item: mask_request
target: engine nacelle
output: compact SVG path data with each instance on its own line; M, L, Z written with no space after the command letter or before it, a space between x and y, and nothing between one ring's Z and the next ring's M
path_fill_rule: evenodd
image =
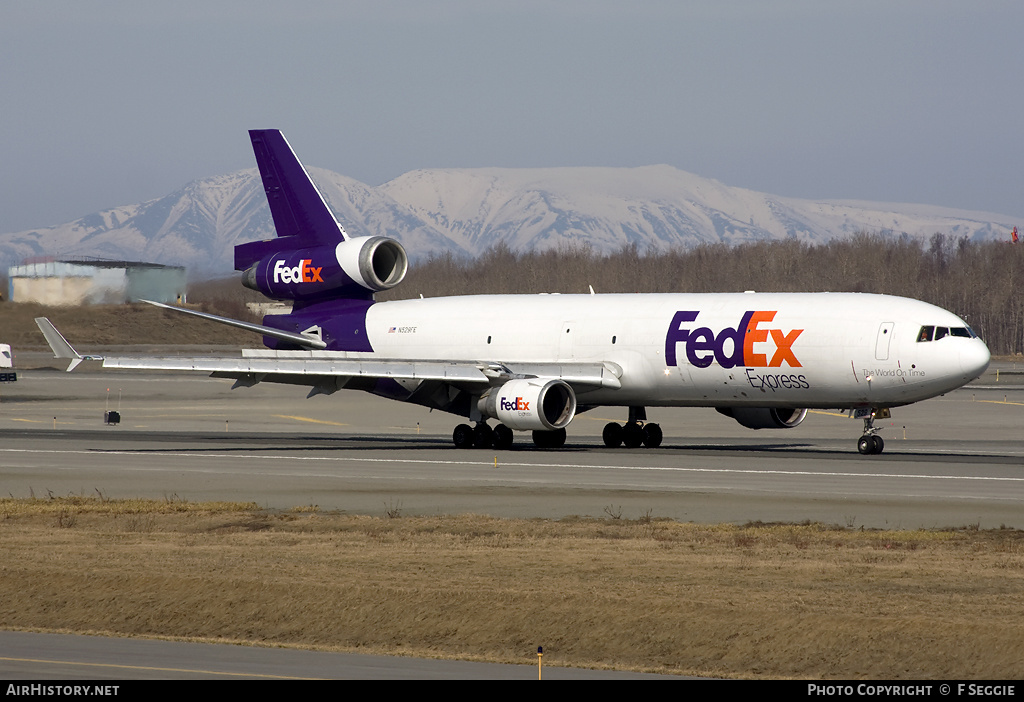
M564 381L557 379L532 378L511 380L480 399L479 408L482 414L496 419L511 429L548 431L565 428L574 417L576 409L576 399L572 388Z
M355 238L340 242L335 248L335 256L344 271L352 280L373 291L387 290L396 286L404 279L408 269L408 257L402 245L396 240L380 236Z
M279 252L265 256L244 271L242 281L244 286L258 291L274 299L315 300L339 297L363 297L374 292L392 288L403 280L408 269L408 257L400 243L385 236L349 238L333 246L323 246Z
M807 410L794 408L758 408L730 407L724 408L718 407L717 412L734 419L743 426L751 429L774 428L793 428L800 424L805 418Z

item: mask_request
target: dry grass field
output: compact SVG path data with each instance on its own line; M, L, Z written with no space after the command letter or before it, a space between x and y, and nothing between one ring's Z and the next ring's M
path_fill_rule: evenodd
M79 307L51 307L30 303L9 303L0 303L0 329L3 343L11 344L16 354L23 349L46 349L46 342L34 321L35 317L44 316L49 318L69 341L80 351L95 351L97 346L122 345L191 345L212 343L242 347L260 346L260 338L254 333L199 319L187 318L183 315L144 304L118 305L90 305ZM235 318L243 317L241 310L236 310ZM218 307L212 310L225 315Z
M1020 678L1024 670L1024 533L1012 530L864 531L817 525L698 525L651 519L505 520L479 516L405 517L383 504L381 516L343 516L302 509L270 514L251 504L192 504L173 499L154 501L112 500L97 496L0 500L0 627L194 639L526 663L543 644L546 663L742 678Z

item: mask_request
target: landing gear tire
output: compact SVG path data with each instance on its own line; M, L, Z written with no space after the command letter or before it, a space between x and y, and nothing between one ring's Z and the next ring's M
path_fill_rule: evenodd
M613 448L617 448L622 445L623 439L623 429L621 425L611 422L604 427L603 434L603 440L606 447Z
M863 455L874 455L881 454L884 449L884 442L881 436L875 435L863 435L858 441L857 447L859 452Z
M478 449L491 448L494 436L494 432L486 423L479 423L473 430L473 434L472 447Z
M559 430L549 431L533 431L532 435L535 445L539 448L559 448L563 446L566 440L566 431L564 428Z
M643 444L644 438L643 428L638 424L633 422L626 424L623 428L623 444L628 448L637 448Z
M637 448L642 445L652 448L656 448L662 444L663 434L658 424L650 423L642 425L636 422L628 423L624 426L613 422L606 425L603 432L603 441L608 448L617 448L624 444L629 448Z
M497 450L506 450L511 448L514 442L514 435L513 431L503 424L499 424L493 429L492 447Z
M656 448L661 445L663 438L663 433L658 424L647 423L643 427L643 444L649 448Z
M473 448L474 432L473 428L466 424L458 424L453 432L453 442L456 447L462 449Z
M877 455L882 453L884 449L884 442L881 436L875 434L872 438L872 453Z

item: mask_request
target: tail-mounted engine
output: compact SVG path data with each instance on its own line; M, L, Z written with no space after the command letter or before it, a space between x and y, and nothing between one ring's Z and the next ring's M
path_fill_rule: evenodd
M530 378L511 380L481 398L478 406L482 414L496 419L511 429L549 431L565 428L574 417L576 409L576 399L572 388L565 382L559 379Z
M805 418L807 410L794 408L768 408L718 407L717 412L734 419L743 426L751 429L774 428L793 428L800 424Z
M243 285L273 298L308 301L332 298L368 298L375 292L392 288L404 280L408 267L408 257L403 247L395 240L379 236L346 239L335 245L317 246L265 255L245 270L242 277Z

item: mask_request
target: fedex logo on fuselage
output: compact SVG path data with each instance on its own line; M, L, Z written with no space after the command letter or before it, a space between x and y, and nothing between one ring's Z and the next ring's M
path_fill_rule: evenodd
M302 259L300 264L294 267L285 266L285 260L279 260L275 262L273 274L273 281L276 283L297 283L324 282L321 275L322 267L311 267L312 259Z
M501 397L500 400L500 408L505 411L529 411L529 402L524 401L522 397L510 398Z
M775 317L777 311L746 311L735 329L728 327L717 332L708 327L682 328L684 324L696 321L699 311L677 311L673 317L666 336L665 357L667 366L677 366L677 345L684 344L686 359L695 367L706 368L716 361L722 368L731 368L739 366L756 367L781 367L784 362L791 367L802 367L791 347L804 329L784 330L767 326ZM764 347L770 335L774 348L770 360L767 352L771 347Z

